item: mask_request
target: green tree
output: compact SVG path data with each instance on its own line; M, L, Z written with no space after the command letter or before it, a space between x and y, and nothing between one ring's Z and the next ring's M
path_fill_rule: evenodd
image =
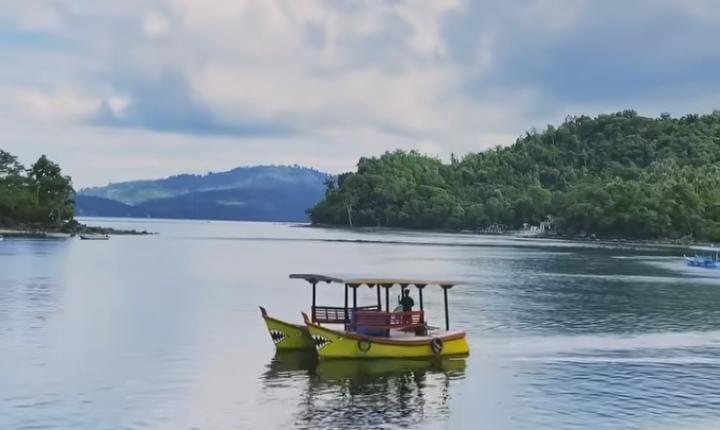
M43 155L31 168L26 170L18 161L16 157L0 149L0 222L6 224L13 224L19 222L42 223L60 223L71 220L74 215L74 191L69 177L63 176L60 167Z

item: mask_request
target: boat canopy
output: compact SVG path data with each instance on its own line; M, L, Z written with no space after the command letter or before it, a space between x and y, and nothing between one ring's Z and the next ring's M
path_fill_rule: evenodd
M373 278L369 277L353 278L342 278L318 274L290 274L290 279L303 279L312 284L316 284L322 282L343 284L348 286L355 287L362 285L366 285L370 287L381 286L387 288L397 285L404 287L409 286L416 286L421 288L426 286L433 285L439 286L446 289L454 286L460 284L459 282L442 280L426 280L416 279L394 278Z
M312 321L329 323L341 321L347 325L350 320L350 308L355 312L362 309L382 311L381 287L385 289L385 308L387 313L391 313L389 291L393 286L398 285L403 291L408 287L413 286L418 289L419 297L420 315L424 312L423 295L423 288L432 285L441 287L444 298L445 320L446 330L449 330L448 290L461 283L452 281L425 280L398 278L374 278L370 277L364 278L346 278L317 274L289 274L290 279L304 279L312 285ZM316 306L316 287L319 282L343 284L345 291L344 307L336 307ZM357 307L357 289L363 285L377 289L377 305L368 307ZM352 308L349 304L349 290L352 290Z

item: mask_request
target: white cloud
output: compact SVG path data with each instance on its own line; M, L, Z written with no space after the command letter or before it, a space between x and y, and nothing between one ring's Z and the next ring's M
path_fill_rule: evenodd
M131 102L129 98L120 96L111 96L106 99L106 103L114 116L121 118L125 115L126 110Z
M33 121L47 121L55 123L70 123L88 119L97 112L101 104L100 100L65 89L49 92L45 92L30 88L24 88L6 87L0 91L0 106L6 111L14 112L16 116Z
M393 126L419 132L437 129L438 123L448 119L443 112L432 107L453 84L453 70L434 69L392 73L386 73L377 69L356 69L337 74L331 79L301 71L290 72L286 69L260 68L231 67L219 64L209 64L191 76L194 93L198 99L229 121L238 120L251 115L293 121L312 126L335 125L333 124Z
M144 14L143 19L143 28L146 34L151 37L156 37L164 35L168 33L171 28L171 24L169 20L163 15L155 11L149 11Z
M259 162L307 163L333 171L351 169L358 157L398 148L418 148L442 155L478 150L498 144L509 144L526 129L561 121L565 115L629 108L676 112L671 106L698 112L717 103L713 72L720 48L710 42L720 36L720 8L711 0L642 0L631 4L582 0L520 0L516 2L456 0L337 1L333 0L133 0L117 1L37 0L30 2L0 0L0 18L14 42L0 45L0 117L14 125L0 136L0 147L11 150L22 134L31 132L34 151L64 153L72 135L94 159L92 166L67 155L73 174L87 182L156 175L141 162L125 169L118 161L133 156L169 169L196 171ZM290 135L242 133L255 123L295 132ZM98 116L112 116L114 127L98 127Z
M399 2L392 4L394 10L411 28L408 43L416 52L427 54L441 54L445 51L444 39L441 32L440 23L440 18L446 13L460 8L461 4L460 0L427 0L425 1L409 1Z
M290 2L280 1L253 2L247 1L219 2L211 9L196 1L179 0L168 3L179 22L178 28L203 56L185 60L183 70L188 80L193 98L229 124L249 118L293 123L310 132L319 134L325 129L346 127L346 131L374 128L378 134L404 133L424 141L434 140L437 146L452 145L449 139L464 133L463 140L472 144L479 131L471 129L483 124L488 112L496 125L499 118L492 111L507 113L511 108L505 104L516 99L515 94L506 94L504 98L494 98L483 104L464 96L459 88L463 81L463 71L447 57L441 24L447 14L463 12L463 4L455 1L356 2L348 10L325 1ZM307 43L308 28L320 35L322 42ZM487 52L481 59L480 69L490 67L493 57Z
M12 0L0 0L0 9L3 17L12 22L19 28L23 30L34 31L53 31L61 29L62 18L61 13L56 6L49 2L44 1L32 2L20 2Z

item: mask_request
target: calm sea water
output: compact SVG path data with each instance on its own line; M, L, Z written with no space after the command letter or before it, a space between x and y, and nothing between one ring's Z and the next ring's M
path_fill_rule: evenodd
M253 429L282 428L623 429L714 429L720 425L720 273L683 267L678 256L691 251L671 248L618 246L458 235L394 233L354 233L262 223L92 220L94 224L149 229L161 234L147 237L114 237L109 241L51 240L7 240L0 242L0 429ZM256 306L263 305L275 316L300 322L300 312L309 306L310 290L303 282L286 279L290 272L451 278L468 284L450 291L452 327L467 329L473 353L465 362L316 362L301 355L276 356ZM430 289L425 295L430 321L442 324L442 295ZM342 303L342 288L322 286L318 303ZM374 291L363 289L361 299L372 303Z

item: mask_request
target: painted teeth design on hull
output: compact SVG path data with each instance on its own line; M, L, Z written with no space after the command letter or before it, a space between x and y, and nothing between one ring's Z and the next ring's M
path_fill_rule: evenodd
M313 338L315 345L315 346L318 351L320 350L330 343L329 339L323 336L318 335L314 335Z
M277 330L272 330L271 328L270 333L271 337L274 343L277 344L281 342L281 341L285 339L286 335L284 332Z

